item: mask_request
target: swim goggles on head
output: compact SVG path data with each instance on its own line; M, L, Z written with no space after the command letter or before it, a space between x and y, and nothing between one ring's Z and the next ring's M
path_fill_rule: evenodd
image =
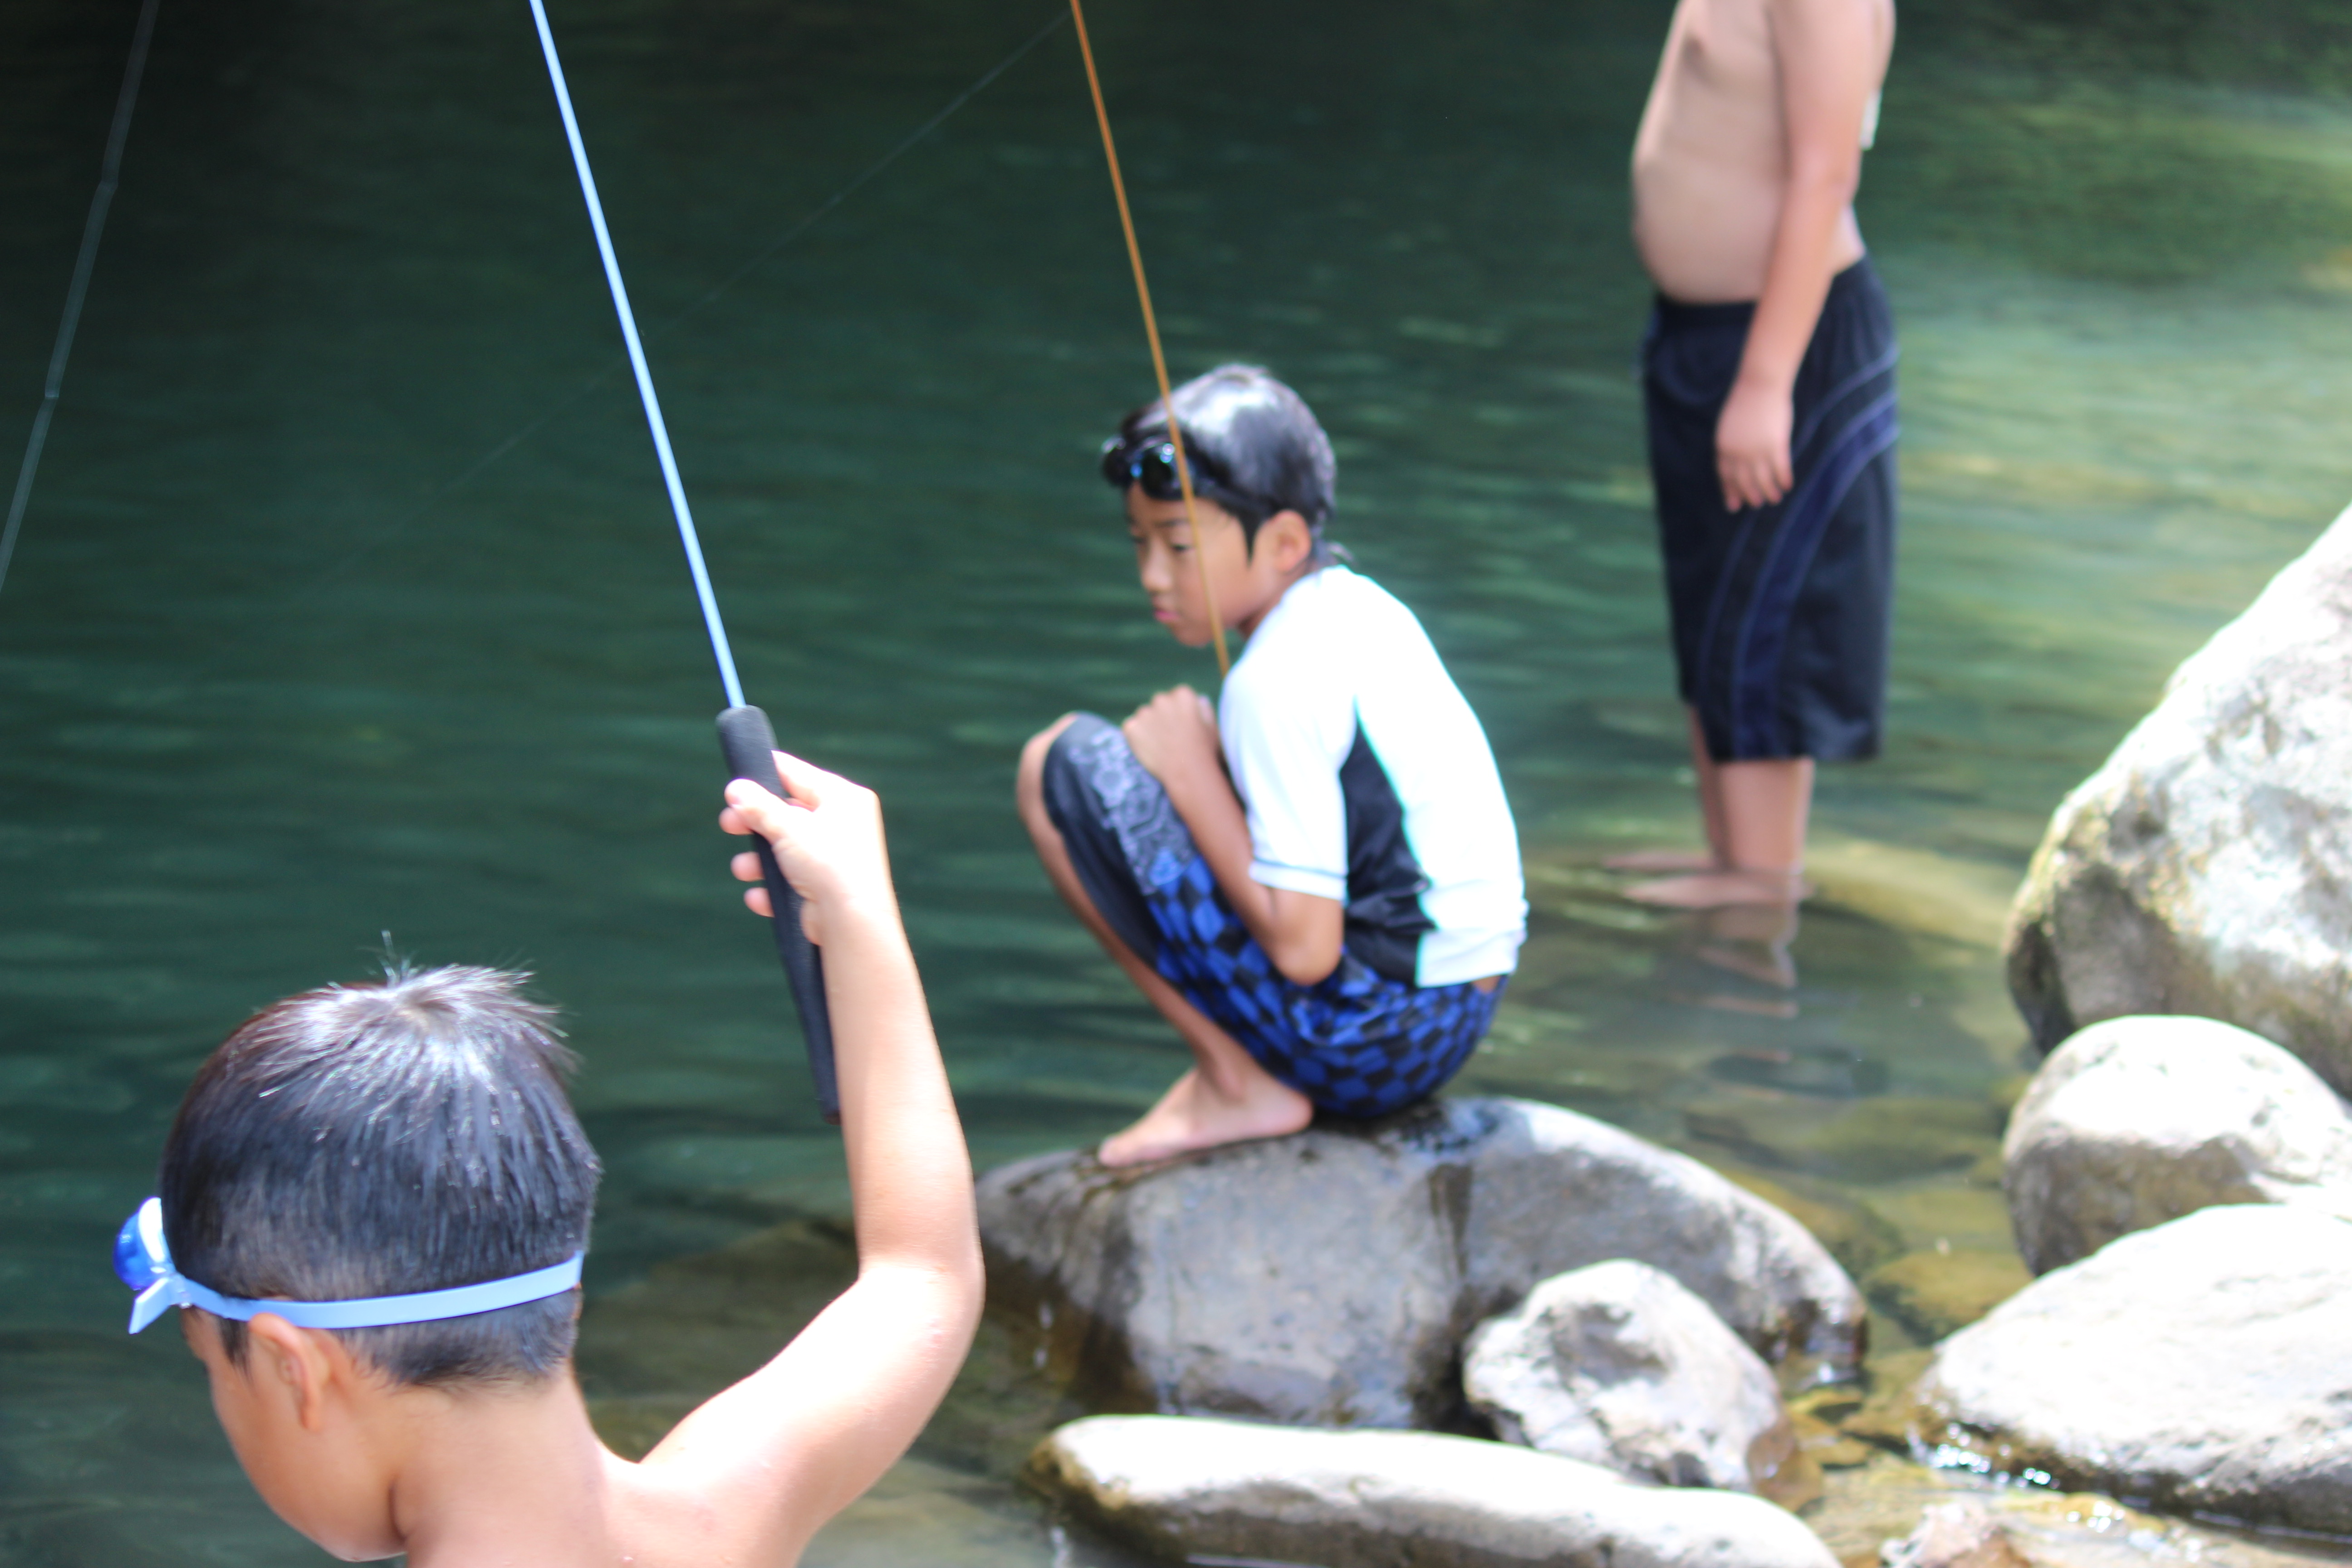
M115 1243L115 1270L136 1294L128 1330L135 1335L171 1307L192 1306L227 1319L247 1321L266 1310L302 1329L352 1329L443 1320L496 1310L563 1293L580 1281L584 1251L551 1267L505 1279L445 1289L367 1299L325 1301L253 1300L226 1297L176 1272L163 1236L160 1200L151 1195L121 1226Z

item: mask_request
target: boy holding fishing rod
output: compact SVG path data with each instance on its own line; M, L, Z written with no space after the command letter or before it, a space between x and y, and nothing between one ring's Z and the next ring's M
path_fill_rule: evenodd
M1349 566L1323 533L1333 507L1337 468L1328 437L1298 395L1260 368L1228 364L1174 390L1176 432L1159 401L1131 414L1104 450L1103 475L1122 495L1140 580L1155 617L1185 646L1207 646L1220 624L1248 637L1215 706L1186 686L1159 694L1118 725L1088 713L1065 715L1024 749L1016 788L1020 813L1055 889L1192 1050L1193 1065L1143 1118L1100 1146L1104 1163L1121 1166L1304 1128L1316 1113L1370 1118L1416 1103L1450 1079L1486 1031L1524 934L1526 908L1512 818L1484 731L1410 609ZM1174 437L1181 437L1192 495L1185 497Z
M859 1256L858 1279L762 1368L690 1414L639 1463L621 1461L597 1441L571 1367L580 1272L600 1168L561 1085L570 1061L547 1009L520 995L520 976L472 967L392 973L382 984L331 986L281 1001L247 1021L202 1068L168 1135L160 1185L118 1239L116 1266L139 1294L133 1332L173 1305L237 1457L266 1501L296 1530L346 1561L405 1554L412 1568L505 1564L784 1564L905 1451L946 1393L973 1334L982 1290L969 1161L893 893L877 797L847 781L777 753L788 801L739 778L720 826L769 839L824 952ZM760 881L756 858L744 853L735 873ZM753 888L746 901L768 914L768 889Z

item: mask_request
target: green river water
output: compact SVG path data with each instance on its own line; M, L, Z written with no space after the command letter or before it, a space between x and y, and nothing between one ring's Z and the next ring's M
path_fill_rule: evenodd
M1668 10L1664 1L1103 4L1094 25L1176 373L1246 356L1294 379L1330 426L1342 463L1339 537L1422 615L1494 737L1527 848L1536 914L1524 970L1463 1087L1566 1103L1774 1185L1864 1274L1914 1253L1951 1259L1949 1291L1995 1294L2014 1274L1994 1166L2001 1103L2025 1063L1997 953L2001 910L2052 809L2153 701L2167 673L2352 500L2352 19L2316 0L1925 0L1907 8L1861 213L1905 334L1904 543L1887 755L1824 775L1793 993L1755 977L1785 931L1636 910L1597 867L1611 849L1693 837L1630 367L1646 295L1624 235L1624 163ZM173 1334L127 1340L107 1252L195 1062L255 1005L404 953L531 967L585 1058L577 1099L607 1164L581 1369L602 1421L626 1446L758 1360L836 1279L845 1200L835 1137L815 1120L774 960L724 875L709 715L720 704L524 6L168 1L68 388L0 610L0 1563L322 1562L249 1495ZM565 0L553 14L641 319L656 371L749 687L791 745L883 791L908 913L978 1160L984 1165L1102 1136L1150 1102L1181 1058L1034 870L1008 800L1019 741L1072 705L1120 712L1161 685L1214 676L1144 616L1094 447L1150 378L1075 47L1065 28L782 252L707 296L1055 14L918 0ZM35 407L135 9L127 0L11 0L0 30L0 450ZM994 1327L945 1415L886 1487L819 1540L813 1564L1112 1562L1057 1534L1010 1477L1059 1407ZM1860 1495L1885 1466L1839 1473L1818 1521L1848 1556L1907 1520ZM1936 1331L1932 1309L1881 1288L1883 1358Z

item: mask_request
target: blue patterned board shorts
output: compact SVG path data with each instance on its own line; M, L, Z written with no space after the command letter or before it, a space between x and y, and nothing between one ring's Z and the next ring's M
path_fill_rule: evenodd
M1403 1109L1433 1093L1459 1069L1492 1023L1504 986L1483 992L1471 983L1423 987L1375 972L1348 951L1332 974L1310 986L1282 975L1234 913L1160 784L1142 767L1118 727L1093 714L1080 714L1050 748L1044 773L1045 807L1095 907L1127 944L1239 1043L1273 1076L1306 1095L1318 1109L1347 1117L1371 1118Z

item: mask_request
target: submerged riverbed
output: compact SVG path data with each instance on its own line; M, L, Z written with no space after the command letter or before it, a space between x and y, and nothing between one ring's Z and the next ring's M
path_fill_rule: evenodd
M1637 910L1598 865L1614 848L1693 837L1630 365L1646 296L1623 234L1623 166L1667 5L1475 0L1400 10L1206 4L1181 21L1112 5L1093 18L1175 372L1245 356L1294 379L1330 426L1342 461L1339 537L1420 612L1492 732L1526 842L1536 918L1524 969L1465 1088L1555 1100L1685 1149L1788 1201L1878 1286L1877 1353L1895 1358L2019 1278L1996 1184L2000 1110L2025 1065L1996 949L2006 900L2051 810L2152 701L2166 674L2352 498L2352 24L2316 5L1923 4L1908 9L1861 213L1905 334L1904 549L1887 756L1823 776L1812 903L1796 929ZM577 1098L607 1164L581 1366L608 1432L631 1445L769 1349L843 1266L837 1141L814 1116L781 977L723 872L710 670L524 9L165 4L119 200L0 624L0 1562L321 1562L251 1498L170 1334L127 1341L107 1252L196 1060L255 1005L404 954L533 968L585 1059ZM1177 1048L1051 898L1009 808L1019 741L1071 705L1119 712L1164 684L1214 677L1139 613L1119 518L1090 457L1150 379L1072 37L1061 30L795 241L744 268L1053 16L929 4L660 6L594 0L552 13L750 689L791 746L882 789L913 934L981 1163L1097 1139L1139 1111L1181 1065ZM0 16L0 416L30 419L136 7L36 0ZM812 1552L817 1564L1091 1563L1007 1482L1056 1404L997 1325L919 1452ZM1823 1528L1843 1553L1915 1518L1918 1471L1833 1471Z

